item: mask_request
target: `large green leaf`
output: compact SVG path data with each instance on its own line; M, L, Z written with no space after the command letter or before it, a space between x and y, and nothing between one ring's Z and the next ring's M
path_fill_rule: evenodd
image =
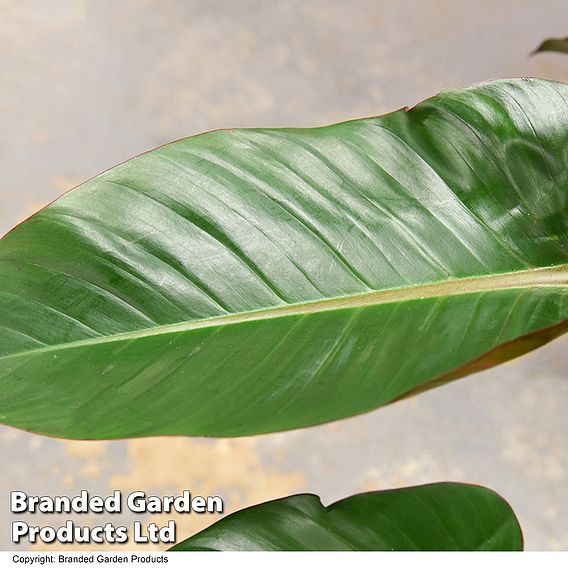
M430 485L356 495L324 508L317 496L308 494L297 495L245 509L228 516L192 537L175 546L172 550L184 551L287 550L365 550L369 551L496 550L523 550L522 533L517 520L509 505L495 493L483 487L454 483L440 483Z
M568 37L566 38L550 38L542 42L538 48L534 50L531 54L532 55L543 52L555 52L568 53Z
M93 439L168 434L235 436L301 427L368 411L406 395L501 362L553 339L568 328L568 85L534 80L509 80L442 94L414 107L383 116L312 129L221 130L175 142L121 164L77 188L12 231L0 241L0 420L9 425L58 436Z

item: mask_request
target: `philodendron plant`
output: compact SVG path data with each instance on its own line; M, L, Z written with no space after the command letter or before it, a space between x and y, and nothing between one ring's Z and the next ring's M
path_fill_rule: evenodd
M256 129L216 131L177 141L132 159L79 186L8 233L0 242L0 418L5 424L48 435L89 440L161 435L240 436L303 427L358 414L516 357L555 338L568 329L568 85L527 79L499 81L441 95L391 114L312 129ZM296 496L240 512L191 539L184 548L462 548L515 549L521 546L520 530L509 507L489 490L455 483L356 496L324 509L314 496Z
M201 532L174 547L174 551L299 550L356 550L379 551L402 550L410 551L515 550L522 550L522 533L510 506L500 497L486 488L456 483L442 483L431 485L356 495L324 508L315 495L297 495L248 508L228 516Z

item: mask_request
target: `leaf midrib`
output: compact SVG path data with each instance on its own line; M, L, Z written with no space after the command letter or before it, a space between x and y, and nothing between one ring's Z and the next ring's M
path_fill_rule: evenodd
M448 296L456 296L482 292L534 288L568 288L568 263L554 266L489 275L450 279L432 283L373 291L352 295L281 306L226 315L205 319L151 327L129 332L91 338L37 348L10 354L0 357L0 361L25 355L30 355L84 346L108 343L207 328L296 315L303 315L350 308L359 308L383 304Z

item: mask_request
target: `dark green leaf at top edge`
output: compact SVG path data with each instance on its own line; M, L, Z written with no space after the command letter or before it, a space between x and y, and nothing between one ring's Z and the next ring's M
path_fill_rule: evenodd
M533 55L544 52L551 52L568 53L568 38L549 38L541 43L541 45L530 54Z

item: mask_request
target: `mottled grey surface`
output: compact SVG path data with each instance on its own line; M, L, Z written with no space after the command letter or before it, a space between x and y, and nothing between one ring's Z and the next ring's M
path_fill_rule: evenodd
M567 35L566 2L523 0L396 1L152 0L0 0L0 117L3 135L0 141L0 233L79 182L135 154L165 142L205 130L241 126L309 126L383 113L451 88L500 77L531 75L568 81L568 57L552 53L528 59L527 55L544 37ZM320 493L325 504L358 491L450 479L476 482L496 489L512 503L524 527L528 549L568 549L568 412L567 341L562 339L522 359L368 415L302 431L236 440L167 439L104 443L65 442L1 428L0 549L11 549L8 491L19 488L34 494L73 494L83 488L106 495L115 488L148 490L162 495L190 488L196 493L220 493L230 510L297 491ZM187 536L214 518L178 519L180 536ZM76 518L79 523L105 523L113 518ZM47 524L38 514L31 521Z

